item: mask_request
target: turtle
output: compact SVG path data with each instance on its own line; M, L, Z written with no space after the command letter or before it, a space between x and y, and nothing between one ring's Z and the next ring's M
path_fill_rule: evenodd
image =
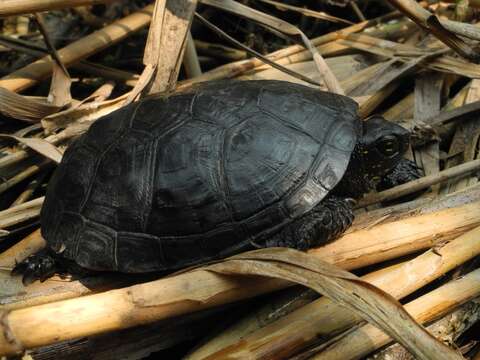
M47 247L16 265L12 273L23 274L24 283L46 279L58 271L77 267L91 271L115 271L127 273L168 272L226 257L256 247L288 247L303 250L325 244L341 235L353 222L353 202L380 183L396 185L419 177L421 173L415 164L403 156L409 145L409 131L376 115L363 122L357 113L358 104L348 97L285 81L267 80L241 81L230 80L201 83L186 90L148 96L99 119L68 147L48 186L41 212L41 232L47 243Z

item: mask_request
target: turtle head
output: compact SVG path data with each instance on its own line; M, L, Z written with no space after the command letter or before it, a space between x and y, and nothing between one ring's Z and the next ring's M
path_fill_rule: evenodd
M409 145L410 139L410 132L402 127L386 120L380 116L376 115L369 118L363 122L363 135L359 143L359 150L365 179L372 188L385 175L395 168L403 157Z

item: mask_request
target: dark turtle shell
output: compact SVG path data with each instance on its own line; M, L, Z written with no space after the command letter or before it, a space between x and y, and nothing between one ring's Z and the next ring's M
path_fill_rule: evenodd
M318 204L343 176L361 129L356 103L349 98L286 82L276 81L224 81L201 84L187 91L150 97L114 112L94 123L91 128L68 148L50 183L41 215L42 232L49 245L63 256L88 269L139 272L174 269L236 253L261 236L267 236L294 219L300 217Z

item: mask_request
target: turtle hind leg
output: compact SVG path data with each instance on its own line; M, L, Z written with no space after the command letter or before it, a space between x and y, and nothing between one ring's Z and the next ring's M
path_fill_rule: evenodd
M266 247L289 247L304 250L324 244L335 239L343 233L352 223L354 218L352 206L353 206L353 200L340 198L333 196L329 196L313 209L305 215L282 228L279 232L266 241Z
M31 255L22 261L16 264L11 273L13 275L22 275L22 283L26 286L37 280L44 281L54 275L59 269L58 262L54 253L48 249L44 249L32 255Z

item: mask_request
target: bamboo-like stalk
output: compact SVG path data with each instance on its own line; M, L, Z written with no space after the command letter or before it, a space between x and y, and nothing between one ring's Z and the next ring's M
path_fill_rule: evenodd
M262 61L256 58L238 61L224 65L210 71L204 73L200 76L181 83L178 87L188 87L195 83L234 77L260 66L265 65ZM317 47L324 44L330 43L351 33L359 32L383 22L387 20L398 16L398 13L393 13L381 17L356 24L337 31L326 34L311 40L312 44ZM267 57L271 60L277 62L282 59L304 51L309 54L311 60L311 53L303 47L299 45L293 45L269 54ZM279 63L284 65L284 63L280 62Z
M28 159L31 153L27 150L19 150L0 158L0 170L17 163L23 160ZM72 137L73 136L71 131L67 131L70 129L66 129L58 133L48 136L44 140L54 145L56 145Z
M206 333L211 330L212 323L220 323L225 318L229 317L229 313L237 310L221 307L179 317L172 321L167 320L147 325L86 338L63 342L35 349L28 353L35 360L78 360L87 359L104 360L127 359L143 359L155 356L149 354L170 348L176 345L201 338Z
M34 1L28 0L5 0L1 2L0 11L0 17L4 17L24 14L28 14L36 12L41 12L66 8L99 4L112 2L117 0L38 0Z
M49 165L50 161L45 160L38 164L39 165L34 164L29 166L11 178L0 184L0 195L4 192L20 182L36 174L47 167Z
M201 69L196 50L194 41L190 31L189 31L187 35L186 43L183 62L188 79L196 76L200 76L202 73Z
M44 199L44 196L36 199L14 206L0 212L0 229L3 228L9 227L16 224L33 218L38 216ZM0 254L0 258L4 255Z
M479 224L480 210L475 205L480 196L479 188L474 188L460 193L437 199L426 204L415 202L411 205L399 205L372 213L374 220L367 216L358 216L352 227L345 236L346 240L339 239L330 246L325 246L318 255L320 258L339 264L347 269L351 269L386 260L396 256L400 256L433 246L435 242L449 239ZM4 308L20 308L82 296L105 288L103 284L112 281L101 276L100 280L87 286L83 285L86 280L66 282L59 282L57 278L28 286L26 294L13 294L3 299ZM10 250L0 256L0 266L7 270L13 268L15 260L19 261L37 250L29 252L24 249L30 247L29 242L35 242L42 246L46 245L38 232L37 238L30 237L18 243ZM378 218L382 219L383 226L379 232L375 232L372 222L379 228ZM430 225L436 221L446 226L436 229ZM351 234L357 232L361 242L357 242ZM422 232L417 235L417 228L428 229ZM433 216L425 218L418 217L422 215L430 214ZM452 208L441 215L440 210L444 210ZM411 219L405 222L398 222L402 219ZM463 207L471 203L473 207ZM363 258L367 259L367 263L363 262Z
M347 329L362 319L342 307L323 297L295 311L281 319L239 339L233 334L229 337L222 335L222 348L218 351L218 345L211 341L211 345L204 347L197 352L190 355L189 360L202 359L209 355L209 359L235 358L241 354L253 358L285 358L294 354L312 343L317 339ZM464 262L480 254L480 226L457 238L436 251L430 250L410 261L366 275L363 279L389 293L396 298L402 298L420 288ZM216 349L214 353L210 352L210 347Z
M225 59L231 61L247 59L247 55L246 51L234 48L228 47L222 44L212 43L206 42L199 40L194 40L194 44L198 53L206 55L210 55L216 58L220 58Z
M454 344L457 339L479 321L480 321L480 298L476 298L460 306L451 313L436 321L427 327L427 330L438 339L443 342L449 344ZM397 343L395 343L370 357L366 360L415 360L407 350Z
M389 39L393 40L399 36L399 34L403 34L414 31L416 27L415 24L407 20L385 26L378 27L369 27L357 33L365 34L379 42L377 38L384 39ZM351 52L352 48L346 45L344 38L347 38L357 32L342 32L338 34L338 38L325 43L318 43L317 48L322 55L326 57L337 56L347 52ZM289 55L276 60L277 63L284 65L311 60L312 58L311 53L307 50L303 50ZM254 71L263 71L271 67L268 65L264 64L255 67Z
M44 172L39 174L36 178L31 181L25 189L16 199L12 204L11 207L13 207L24 203L28 201L29 199L33 194L42 184L46 177L48 173L48 172L44 171Z
M400 220L382 224L348 233L337 240L324 246L308 251L345 269L355 269L398 257L434 246L440 239L435 237L437 233L443 241L454 238L471 229L479 224L475 218L480 210L480 204L474 203L462 206L417 216L409 217Z
M18 243L7 250L0 254L0 269L12 269L15 264L15 260L22 260L28 256L40 250L45 247L45 241L40 234L40 230L36 230L25 238L24 240ZM23 204L18 206L28 205L28 203Z
M461 32L461 35L476 36L480 36L479 28L469 27L468 31L464 31L466 27L461 24L450 21L442 24L437 17L426 10L415 1L411 0L389 0L390 3L409 17L421 27L434 35L441 41L460 55L468 59L473 62L478 63L480 59L480 53L474 48L473 48L461 38L455 35L455 33L450 31Z
M116 21L109 25L66 46L58 51L58 54L65 66L69 66L120 41L129 35L148 25L151 19L153 5L149 5L141 10ZM0 79L0 86L12 91L18 92L23 90L50 76L52 72L52 59L48 56L46 56Z
M424 323L445 315L459 305L480 295L480 268L457 280L452 281L416 299L405 305L405 309L420 323ZM392 341L389 337L376 327L369 325L365 325L343 337L312 358L315 360L348 360L359 359L373 351L387 344Z
M438 242L451 239L476 226L480 225L480 203L476 202L477 196L470 198L467 193L457 201L444 201L440 203L426 214L409 217L372 227L361 226L357 231L350 232L331 244L310 251L320 258L349 270L380 262L427 248L433 246ZM76 281L63 283L61 287L53 297L50 289L54 280L48 280L44 283L37 285L31 292L28 299L11 297L11 299L4 299L10 303L15 302L15 307L22 307L76 297L88 293L84 286L80 286L80 292ZM0 255L0 265L10 270L14 265L14 261L20 261L29 254L34 253L23 250L30 247L29 242L45 245L44 240L30 237L20 242L6 253ZM229 301L236 301L233 294ZM256 286L262 287L263 281ZM95 291L95 287L91 287L91 291ZM464 202L471 202L467 206ZM16 255L23 253L23 257ZM439 212L442 207L446 208ZM435 228L432 224L437 224Z
M9 336L18 340L25 347L29 348L67 339L129 327L191 312L250 297L289 285L284 281L220 276L204 270L200 270L121 289L12 311L5 314L2 323L7 325L2 333L4 337L0 339L0 354L18 351L19 344L8 340ZM415 288L420 282L425 283L426 278L432 279L480 251L480 237L471 234L479 235L480 231L477 227L475 230L463 236L439 250L444 261L438 262L438 255L433 254L434 266L428 261L422 261L425 270L418 273L419 279L409 273L408 277L396 270L397 277L392 277L385 283L392 285L399 291ZM409 225L412 233L424 231L419 237L425 236L425 230L429 229L430 235L419 242L425 247L431 244L442 230L432 224L444 225L455 221L464 230L473 219L478 226L479 221L480 204L474 203L463 207L459 214L458 209L450 209L435 214L443 213L443 217L432 218L432 214L419 216L424 222ZM385 253L390 253L395 257L402 253L396 246L384 243L383 247L384 253L366 257L366 262L359 261L349 262L342 261L342 257L332 257L329 251L323 253L321 248L311 252L316 256L333 263L340 262L344 268L367 263L373 259L386 259ZM415 244L411 250L413 238L404 237L406 227L397 226L389 232L384 227L381 239L386 239L389 235L403 241L403 254L422 248ZM342 308L340 316L347 325L352 322L352 317ZM361 243L363 237L360 230L358 239L354 237L353 245ZM408 284L399 287L398 278L407 280ZM308 317L310 322L313 314L309 312ZM427 259L433 257L429 252ZM449 228L450 236L453 229ZM326 314L332 314L329 309ZM363 249L370 250L368 246Z

